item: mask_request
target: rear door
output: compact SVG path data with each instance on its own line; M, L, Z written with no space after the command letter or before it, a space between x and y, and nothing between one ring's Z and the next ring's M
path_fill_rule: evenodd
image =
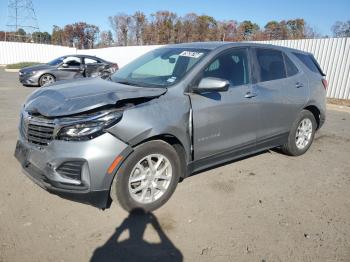
M88 57L84 57L85 73L85 77L95 77L99 76L104 69L106 65L104 63L97 59Z
M234 48L219 55L211 61L203 71L200 78L207 77L214 77L227 80L231 83L228 91L222 92L191 93L190 95L193 113L193 133L194 155L195 160L206 158L221 153L231 152L239 154L240 150L255 146L257 123L257 111L254 102L251 98L252 93L250 80L248 52L246 48Z
M253 58L255 65L256 84L253 87L254 91L258 94L255 99L258 107L259 117L259 126L257 134L257 143L268 143L277 139L286 139L292 124L307 101L308 91L308 82L304 73L296 67L288 55L281 51L272 49L257 48L253 50Z

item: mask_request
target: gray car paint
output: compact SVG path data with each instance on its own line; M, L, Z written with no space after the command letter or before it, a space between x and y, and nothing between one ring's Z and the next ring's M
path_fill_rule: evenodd
M46 176L53 181L60 182L64 182L63 178L55 170L60 164L73 159L85 161L86 168L83 168L82 179L87 186L86 191L95 191L108 190L113 177L110 175L105 175L107 168L113 161L115 157L115 149L122 151L126 149L129 146L108 133L106 133L93 140L77 142L70 142L70 146L67 146L67 142L56 140L51 143L43 150L37 146L29 145L31 152L28 161L38 169L44 171ZM25 142L22 138L22 142L25 143Z
M257 139L264 139L275 135L279 135L288 133L299 112L304 108L306 103L309 99L308 80L303 71L300 70L298 74L290 77L276 80L261 82L254 85L254 89L257 95L254 99L254 102L259 109L258 112L259 125L257 129ZM301 88L297 87L298 82L303 85Z
M39 81L41 76L45 74L50 74L54 76L56 81L69 80L75 79L84 78L83 72L85 71L86 77L94 76L94 72L103 70L108 68L113 64L102 59L93 56L83 55L69 55L65 57L76 57L80 59L81 66L69 66L68 68L62 67L62 63L57 65L44 64L36 65L24 68L19 71L19 78L21 83L27 85L39 85ZM98 59L103 63L93 64L83 64L83 58Z
M268 45L240 43L216 43L211 42L174 45L169 47L199 48L210 49L210 53L202 60L178 83L168 89L164 88L132 87L99 79L81 80L46 87L32 94L28 99L23 110L39 113L44 116L53 118L82 113L93 109L97 110L101 107L117 105L121 102L133 99L141 99L141 102L125 109L121 120L100 137L86 142L53 141L44 151L50 150L51 154L41 154L41 162L52 161L56 156L78 158L92 154L103 154L101 158L97 157L95 162L88 161L89 168L97 164L99 170L90 170L91 184L91 190L98 190L108 188L111 176L103 182L94 176L103 177L111 160L128 148L130 153L134 146L154 137L168 135L177 139L183 147L186 157L186 166L202 162L202 168L190 168L187 175L194 170L198 170L232 159L225 152L236 152L236 156L278 145L282 140L274 141L258 148L259 141L276 135L287 134L290 127L301 109L309 105L317 106L323 118L325 110L325 92L320 81L320 77L315 75L311 76L305 67L290 54L290 49ZM300 70L299 74L289 79L277 80L260 83L253 83L229 89L225 92L214 92L206 94L192 93L191 89L197 76L214 57L224 51L238 47L245 47L249 48L260 47L276 49L287 53ZM115 139L117 144L104 152L95 143L109 134L113 134L108 139ZM295 88L295 82L303 82L303 88ZM213 162L207 161L212 156L220 158ZM69 149L77 146L79 149L68 153ZM246 97L247 93L253 93L257 96ZM248 148L248 151L239 150Z
M40 114L47 117L56 117L76 114L108 105L114 105L120 100L151 97L156 97L163 94L168 90L157 88L151 88L133 87L104 80L100 78L88 78L62 83L61 84L57 83L40 89L30 95L25 102L26 106L25 110L31 112Z

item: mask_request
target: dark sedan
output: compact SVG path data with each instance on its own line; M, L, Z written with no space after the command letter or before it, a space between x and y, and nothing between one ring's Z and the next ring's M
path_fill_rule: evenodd
M58 58L46 64L42 64L24 68L19 71L19 80L23 85L30 86L43 86L52 83L56 81L73 79L87 77L95 77L100 76L103 78L107 77L118 69L118 65L94 56L82 55L66 55Z

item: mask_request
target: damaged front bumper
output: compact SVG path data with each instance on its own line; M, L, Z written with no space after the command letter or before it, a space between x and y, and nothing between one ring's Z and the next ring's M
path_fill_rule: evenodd
M21 136L18 141L15 152L15 156L22 165L23 172L37 184L49 192L67 199L92 205L101 209L108 208L110 204L109 192L111 183L118 166L116 166L112 173L106 172L117 156L122 156L123 160L131 151L129 146L109 133L105 133L91 140L77 142L53 140L46 146L38 146L30 143Z

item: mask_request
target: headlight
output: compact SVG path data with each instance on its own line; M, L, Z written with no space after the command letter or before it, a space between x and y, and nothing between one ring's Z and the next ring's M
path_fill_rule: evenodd
M37 71L30 71L23 74L32 75L33 75L37 73Z
M91 139L96 137L102 134L106 128L110 127L116 123L121 119L122 115L122 111L115 111L104 115L99 118L87 121L80 121L74 124L65 126L60 129L58 133L57 138L61 140L78 141L82 141Z

